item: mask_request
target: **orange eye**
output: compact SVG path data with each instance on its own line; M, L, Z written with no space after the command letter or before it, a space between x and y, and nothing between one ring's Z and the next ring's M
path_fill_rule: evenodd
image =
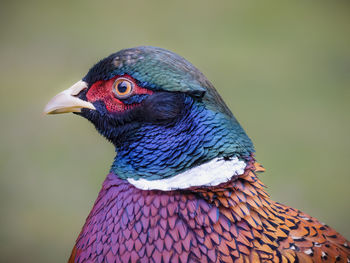
M126 98L131 95L131 94L133 90L133 84L129 79L125 78L117 78L113 85L113 92L117 98L122 98L120 99Z

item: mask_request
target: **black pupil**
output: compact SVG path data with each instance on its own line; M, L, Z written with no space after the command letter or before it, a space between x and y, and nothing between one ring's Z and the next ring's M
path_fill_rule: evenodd
M127 83L124 81L123 81L119 83L117 87L118 91L121 93L125 93L128 87Z

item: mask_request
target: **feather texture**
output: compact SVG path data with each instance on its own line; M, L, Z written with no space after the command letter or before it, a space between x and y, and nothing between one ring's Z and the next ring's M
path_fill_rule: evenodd
M179 174L170 178L155 180L140 179L136 180L131 178L127 179L129 183L130 183L139 189L146 190L158 190L167 191L179 189L184 189L189 188L195 186L215 186L225 182L229 181L232 177L240 175L244 173L244 169L246 165L244 161L240 160L236 157L226 160L222 158L216 158L206 163L193 168Z
M260 165L251 160L245 170L244 174L224 184L207 188L194 187L186 190L164 191L152 190L148 191L140 190L113 174L109 174L80 235L74 248L69 262L230 262L348 262L350 253L349 243L334 230L308 215L297 210L272 201L264 190L264 186L257 177L257 173L264 171Z
M69 262L83 263L90 262L243 262L350 262L349 242L331 228L308 215L290 207L272 201L257 176L263 169L253 158L254 147L250 139L207 78L189 62L175 53L157 47L138 47L122 50L103 59L89 70L78 90L70 88L52 99L47 106L47 113L75 112L91 121L99 132L114 144L117 154L107 177L73 249Z

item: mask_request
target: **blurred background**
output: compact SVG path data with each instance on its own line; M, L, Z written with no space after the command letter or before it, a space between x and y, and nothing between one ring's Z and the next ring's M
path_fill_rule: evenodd
M0 16L0 116L1 120L0 153L0 243L1 262L66 262L77 236L91 208L114 157L114 148L101 137L87 121L72 114L43 117L42 110L51 97L82 78L90 67L100 59L123 48L144 45L159 46L179 53L199 68L211 80L256 145L257 158L268 170L261 177L273 199L302 210L325 222L350 239L350 176L348 167L350 154L350 5L349 1L224 1L216 2L207 0L195 1L78 1L1 1Z

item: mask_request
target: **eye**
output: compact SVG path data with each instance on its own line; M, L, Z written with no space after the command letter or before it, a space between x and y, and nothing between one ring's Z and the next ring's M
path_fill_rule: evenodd
M125 78L117 78L113 85L113 92L117 98L122 98L120 99L126 98L132 94L134 84L129 80Z

